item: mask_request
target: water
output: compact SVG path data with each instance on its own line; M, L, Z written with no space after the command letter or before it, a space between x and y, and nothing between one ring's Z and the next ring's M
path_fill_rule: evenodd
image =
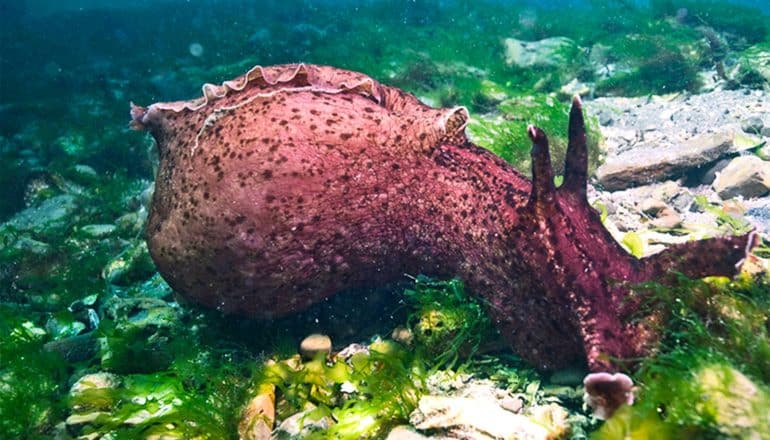
M0 348L0 438L266 438L271 428L292 438L385 438L394 426L406 424L429 436L444 432L452 438L482 438L482 431L505 438L514 420L490 427L491 419L521 414L521 431L545 423L556 438L621 438L619 432L654 430L659 439L685 435L765 438L770 429L761 412L770 404L768 213L770 209L770 9L764 1L560 1L544 6L535 1L329 1L29 0L0 3ZM217 111L188 127L134 117L149 133L131 129L131 107L198 98L204 83L221 84L254 67L299 63L349 69L413 94L424 104L448 110L426 124L388 108L375 92L349 92L334 79L319 93L336 107L327 111L302 90L287 94L297 112L274 110L275 120L237 110L249 106L228 91L236 110ZM590 205L563 201L576 232L560 227L557 213L535 215L545 230L527 230L519 222L529 194L532 162L528 123L542 127L550 140L555 184L565 181L570 100L580 94L586 114ZM731 247L683 254L675 269L689 275L723 275L707 281L652 277L663 284L643 295L655 305L624 305L609 274L629 256L640 257L708 237L743 235L759 232ZM606 371L627 373L638 387L635 402L603 425L583 403L583 375ZM589 315L618 317L619 345L602 340L593 356L589 324L581 318L578 298L587 298ZM304 337L318 333L331 337L331 355L302 360L295 356ZM500 165L481 149L466 157L462 135L511 164ZM225 124L230 111L246 116L241 134ZM303 409L317 431L288 426ZM218 139L250 146L220 155ZM224 175L219 180L195 181L211 165ZM636 320L659 319L666 325L638 330ZM466 415L443 423L430 415L448 411ZM598 225L581 236L581 212ZM381 118L377 127L360 121L369 113ZM606 282L600 285L580 284L595 274ZM740 256L744 274L730 278ZM356 128L378 142L358 141ZM635 347L648 339L659 350ZM469 408L450 397L472 398Z

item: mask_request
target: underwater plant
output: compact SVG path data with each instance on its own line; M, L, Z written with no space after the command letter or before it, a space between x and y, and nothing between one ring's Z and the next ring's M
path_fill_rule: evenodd
M600 81L596 85L597 93L621 96L637 96L651 94L662 94L683 91L695 91L699 87L698 70L698 65L700 61L697 56L693 59L683 48L678 45L676 40L672 41L663 36L639 34L631 34L620 40L615 42L615 49L622 54L621 59L629 60L632 67Z
M549 139L549 146L553 155L554 175L562 175L564 171L563 165L567 150L568 139L564 134L568 125L569 106L550 95L528 95L508 98L496 107L501 114L494 116L484 116L472 118L467 128L467 134L471 141L489 150L504 159L525 175L530 175L531 165L529 140L526 129L528 124L535 124L548 133L554 133ZM588 167L590 173L600 165L600 143L602 138L597 118L586 118L588 158Z
M639 287L652 293L648 300L664 304L666 313L661 319L665 329L660 351L654 356L644 360L636 377L640 385L637 402L620 410L594 435L597 439L642 438L653 434L660 439L729 437L734 438L760 438L770 430L766 410L770 402L770 333L767 324L770 320L770 278L754 279L744 275L734 280L723 278L695 280L680 276L672 287L651 283Z
M651 0L650 5L652 15L658 17L676 17L680 21L695 26L707 25L721 31L732 34L744 39L746 43L751 44L763 41L768 33L768 22L767 15L758 8L733 2L714 0Z
M412 309L409 319L409 326L414 334L416 349L423 351L432 361L433 368L445 367L452 368L460 357L469 358L480 349L481 344L491 339L495 333L482 305L468 295L461 280L436 281L421 275L414 278L414 286L404 291L404 295L410 302Z
M330 418L325 429L315 431L302 438L329 438L344 439L377 438L387 433L388 428L407 421L424 390L424 381L427 376L427 358L422 357L392 341L379 340L371 344L367 350L356 353L347 359L339 358L329 363L321 357L305 362L293 357L283 361L267 363L261 375L261 384L273 384L276 390L276 415L278 419L283 419L307 409L309 402L311 410L303 413L302 418L308 423L324 418Z
M45 351L42 347L47 335L45 330L36 326L33 322L22 318L19 311L5 305L0 305L0 384L0 438L9 439L39 439L48 438L48 433L63 414L65 409L60 397L67 380L67 364L58 354Z

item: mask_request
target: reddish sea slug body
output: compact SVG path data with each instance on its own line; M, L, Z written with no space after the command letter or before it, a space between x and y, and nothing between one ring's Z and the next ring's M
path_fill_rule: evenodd
M463 131L469 116L465 108L432 109L399 89L385 86L362 74L329 67L299 64L255 68L233 81L203 87L203 97L196 100L153 104L146 108L131 105L132 126L149 131L157 141L161 158L146 236L157 269L175 290L193 301L228 312L268 318L295 312L343 289L398 280L406 273L421 273L437 277L461 276L470 291L484 299L494 323L516 352L540 368L555 368L586 359L591 372L614 372L623 367L622 360L643 357L656 344L657 334L647 318L638 319L639 303L630 293L630 285L649 280L663 280L673 270L691 277L731 275L754 243L750 235L709 239L674 246L648 258L638 259L624 251L605 229L586 199L587 155L581 101L575 98L570 115L569 140L563 184L555 188L546 134L534 126L527 129L532 142L532 182L491 153L468 142Z

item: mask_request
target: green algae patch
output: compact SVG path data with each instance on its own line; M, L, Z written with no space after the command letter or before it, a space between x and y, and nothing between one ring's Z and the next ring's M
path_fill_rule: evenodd
M643 361L635 379L639 382L638 401L632 406L621 409L596 432L595 439L642 438L654 431L659 438L714 438L722 436L733 438L761 438L770 428L766 410L770 404L770 337L767 324L770 317L770 284L766 278L755 279L742 275L734 280L723 278L692 280L680 276L671 288L650 283L642 288L652 304L664 309L665 330L660 352L656 356Z
M694 26L709 26L720 31L733 35L749 43L761 42L768 34L768 24L767 15L757 8L732 2L712 0L652 0L651 5L652 15L656 17L673 17L678 16L681 22Z
M276 392L276 415L279 420L284 420L309 408L302 416L307 422L325 419L322 429L311 430L302 438L334 438L345 439L376 438L385 434L388 428L406 421L423 393L427 365L426 360L392 341L379 340L347 358L339 357L330 363L321 358L302 363L297 356L278 362L268 362L262 373L262 384L274 385Z
M67 379L67 365L61 357L42 348L47 334L45 330L20 317L18 311L0 305L0 385L0 438L14 439L19 438L39 439L48 438L47 434L63 414L64 408L59 397Z
M81 384L83 379L76 384L68 400L71 412L67 420L68 429L78 435L108 435L112 438L121 439L145 438L152 435L168 438L235 439L240 408L253 385L257 364L253 362L235 361L228 352L202 351L196 354L188 353L188 357L180 357L166 370L148 374L113 375L108 385Z
M530 157L531 141L527 134L527 125L532 124L544 130L548 137L555 175L563 174L563 165L567 147L567 133L569 110L569 104L561 101L550 95L531 95L514 97L500 103L498 107L499 113L494 115L474 117L466 130L471 141L491 151L513 165L517 170L529 176L531 172L531 161ZM600 145L602 137L597 118L587 118L587 144L589 152L589 173L596 169L601 161Z
M631 96L641 96L649 94L663 94L681 91L694 91L699 87L698 68L707 50L699 45L697 35L686 34L681 38L671 38L678 35L674 32L670 31L662 35L651 34L631 34L617 39L612 45L617 49L620 66L626 65L618 73L597 83L597 93L602 95Z
M471 299L465 291L463 281L456 279L445 281L436 281L423 276L417 276L414 285L403 293L411 303L413 310L408 319L408 325L415 337L417 349L423 351L433 359L436 367L447 366L451 368L459 359L471 357L480 348L481 344L492 338L495 334L486 312L478 301Z
M367 346L349 347L328 361L323 355L303 363L298 355L282 360L268 361L261 372L261 384L275 387L275 412L278 421L297 417L304 428L302 438L329 438L344 439L381 438L394 426L408 422L409 416L427 389L426 382L430 374L453 365L460 359L468 359L493 332L490 324L480 304L468 297L460 280L439 281L418 275L413 286L404 292L413 311L408 319L409 327L414 334L411 347L392 340L376 339Z

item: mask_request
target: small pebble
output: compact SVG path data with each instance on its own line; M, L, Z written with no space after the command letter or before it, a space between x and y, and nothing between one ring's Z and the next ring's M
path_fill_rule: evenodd
M409 329L402 326L397 326L393 331L391 335L392 339L406 346L410 346L414 340L414 336L413 332Z
M299 351L304 360L309 360L314 359L319 353L323 353L326 355L330 355L332 348L332 341L328 336L320 334L311 334L302 340L300 344Z

